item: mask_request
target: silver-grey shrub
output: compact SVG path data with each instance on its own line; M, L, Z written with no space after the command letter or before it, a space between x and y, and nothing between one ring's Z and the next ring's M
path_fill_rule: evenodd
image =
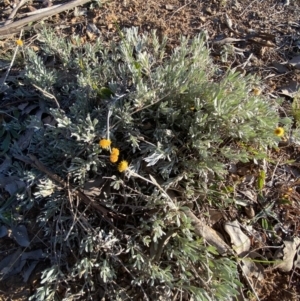
M192 39L182 37L179 46L170 53L166 51L167 39L160 40L155 33L140 35L135 27L120 34L120 41L105 44L100 38L93 43L80 44L80 40L75 37L72 41L61 38L47 29L42 30L39 36L42 51L38 54L27 48L26 83L35 85L54 96L59 101L61 108L56 108L52 98L40 94L44 112L55 122L44 122L35 116L28 118L24 123L35 131L26 151L35 155L49 169L66 180L74 187L84 189L86 183L95 178L104 178L105 193L94 200L103 204L118 215L119 219L113 220L120 233L102 220L93 212L83 206L44 174L34 170L39 180L31 183L34 190L34 200L24 193L21 204L25 210L34 201L42 208L38 220L45 237L50 267L43 272L41 286L30 300L86 300L93 299L101 290L108 300L174 300L189 297L195 300L225 300L238 294L239 278L235 259L220 257L212 247L208 247L200 238L195 237L190 221L181 209L185 206L201 205L205 200L198 197L208 193L208 188L221 182L226 174L226 164L265 158L267 148L277 145L278 139L273 132L279 122L288 122L278 118L277 103L251 93L252 88L259 84L259 80L251 76L243 76L231 70L224 74L213 62L206 47L205 35L200 35ZM121 159L129 160L131 173L147 178L151 175L159 181L162 190L137 177L128 177L118 172L116 165L109 163L108 153L98 146L99 138L106 137L108 130L114 147L121 149ZM177 193L172 206L163 189L174 189ZM23 153L12 139L11 153ZM54 61L52 67L43 64L49 57ZM25 169L33 169L27 165Z

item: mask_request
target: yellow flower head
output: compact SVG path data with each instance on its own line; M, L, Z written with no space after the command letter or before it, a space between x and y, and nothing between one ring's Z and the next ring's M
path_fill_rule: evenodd
M101 139L99 142L100 147L104 149L109 149L109 148L111 144L111 140L107 139Z
M120 152L118 148L112 148L111 151L111 155L114 155L119 156Z
M261 94L261 90L258 88L254 88L253 87L252 92L255 96L259 96Z
M125 160L124 160L120 162L118 166L118 171L121 172L125 172L123 171L127 170L128 166L128 162Z
M284 134L284 129L282 127L278 127L274 130L274 134L279 137L282 137Z
M23 41L19 39L17 41L16 39L16 44L19 46L23 46Z
M110 157L110 161L113 163L116 163L118 160L118 155L116 155L112 153L111 153Z

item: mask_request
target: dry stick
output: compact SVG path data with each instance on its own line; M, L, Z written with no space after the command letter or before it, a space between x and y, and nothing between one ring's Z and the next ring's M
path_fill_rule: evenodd
M255 0L251 2L244 10L239 16L239 17L243 16L243 15L248 9L250 7L256 2L258 1L256 0Z
M257 300L257 301L261 301L251 282L251 281L247 275L243 270L242 266L239 260L237 260L237 262L247 282L251 289Z
M213 246L217 249L218 253L222 255L230 254L234 255L233 251L231 249L219 236L216 231L207 225L199 219L188 209L184 210L185 215L190 218L194 227L194 232L199 236L204 238L207 243Z
M91 1L92 0L75 0L71 2L49 10L45 12L22 19L7 25L0 27L0 38L2 34L3 35L11 34L13 32L17 30L19 30L24 26L32 22L38 21L39 20L43 18L47 18L51 16L62 12L73 8L77 6L85 4Z
M266 47L274 47L277 45L273 44L268 43L268 41L264 42L266 41L257 41L253 39L248 39L248 41L252 42L252 43L260 45Z
M32 84L33 86L41 92L42 92L45 97L54 100L55 104L56 104L57 108L60 108L60 106L55 96L46 91L34 84Z
M30 12L24 13L25 14L20 14L19 17L26 17L42 13L43 12L48 11L55 8L59 7L63 4L58 4L53 6L40 9Z
M17 12L28 0L21 0L18 5L14 8L6 22L5 21L4 26L8 25L8 24L12 23L13 20Z
M225 39L215 41L211 41L212 44L215 45L223 45L229 43L233 43L242 41L246 41L245 39L231 38L223 38Z
M1 90L6 81L12 67L17 53L19 48L19 45L17 45L15 50L14 53L13 57L9 66L3 79L2 84L0 81L0 93L1 91ZM23 31L22 29L20 35L19 39L21 39L23 32Z
M169 21L177 12L181 10L185 7L191 4L192 2L191 1L187 3L179 8L174 12L173 13L166 21Z

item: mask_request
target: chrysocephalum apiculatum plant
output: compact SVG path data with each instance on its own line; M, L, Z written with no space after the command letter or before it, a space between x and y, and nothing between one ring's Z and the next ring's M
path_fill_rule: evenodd
M288 120L280 120L277 111L277 104L251 92L260 83L253 76L243 76L231 70L223 74L210 58L204 35L188 38L181 38L179 46L170 53L166 52L167 39L160 40L155 33L139 35L134 27L120 34L120 41L104 45L101 39L82 45L79 38L69 41L44 28L39 35L42 51L38 54L26 48L26 82L41 88L45 93L40 97L41 108L48 118L43 120L40 114L24 121L28 129L33 131L26 152L35 155L45 166L68 182L72 188L62 188L45 174L29 165L15 164L13 174L23 169L22 176L34 190L34 199L24 192L20 201L20 210L27 210L28 204L38 203L42 209L38 218L39 224L44 233L49 266L43 273L41 284L30 300L53 300L57 297L64 300L94 300L95 296L104 296L108 300L180 300L185 296L198 300L227 300L238 293L239 278L235 261L231 258L220 257L214 248L206 245L201 238L195 236L191 222L184 213L183 207L206 202L198 195L206 195L210 187L219 183L225 177L227 164L265 158L267 148L276 146L280 139L278 129ZM83 205L72 193L73 189L80 189L111 212L110 223L100 218L94 210ZM25 152L11 137L11 153L20 154ZM55 58L56 68L46 67L42 61L49 56ZM61 107L55 109L49 94L55 96ZM176 198L166 193L166 189L180 191ZM28 182L28 174L32 173L38 180Z

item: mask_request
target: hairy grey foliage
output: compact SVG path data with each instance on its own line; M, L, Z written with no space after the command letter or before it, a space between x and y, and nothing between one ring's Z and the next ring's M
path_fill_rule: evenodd
M220 257L214 248L206 246L203 241L195 236L190 221L184 214L184 206L201 205L209 195L220 203L231 198L227 194L217 191L216 187L226 174L226 164L263 159L268 147L276 146L279 140L273 133L279 122L289 122L279 118L276 104L250 92L259 83L255 77L241 75L230 70L217 82L220 71L213 63L205 46L205 35L200 35L191 40L183 37L179 46L171 54L166 52L167 39L160 40L155 33L139 35L136 28L120 33L120 42L105 46L100 39L91 44L81 45L79 38L70 43L45 28L38 36L43 49L39 55L27 48L26 81L55 96L62 108L55 108L53 101L46 93L40 95L40 114L31 114L22 123L16 118L1 124L2 141L1 151L17 157L32 153L52 172L67 181L73 188L63 188L40 171L18 163L5 170L3 174L17 175L26 184L27 190L19 191L18 200L22 213L36 204L42 209L37 219L44 234L50 266L43 272L41 286L29 300L54 300L58 295L61 300L88 300L99 294L111 300L179 300L185 296L198 300L225 300L238 294L239 282L237 267L233 259ZM72 189L81 189L117 215L118 219L113 221L118 231L104 221L92 210L83 206L73 193ZM120 160L126 160L131 165L125 173L118 172L117 164L110 162L109 151L99 147L100 138L110 138L113 147L120 149ZM25 150L16 142L25 129L31 130L30 142ZM56 68L46 67L42 61L48 57L53 58ZM168 189L173 189L180 193L172 199L164 192ZM149 175L159 183L154 185ZM91 180L99 183L93 186Z

